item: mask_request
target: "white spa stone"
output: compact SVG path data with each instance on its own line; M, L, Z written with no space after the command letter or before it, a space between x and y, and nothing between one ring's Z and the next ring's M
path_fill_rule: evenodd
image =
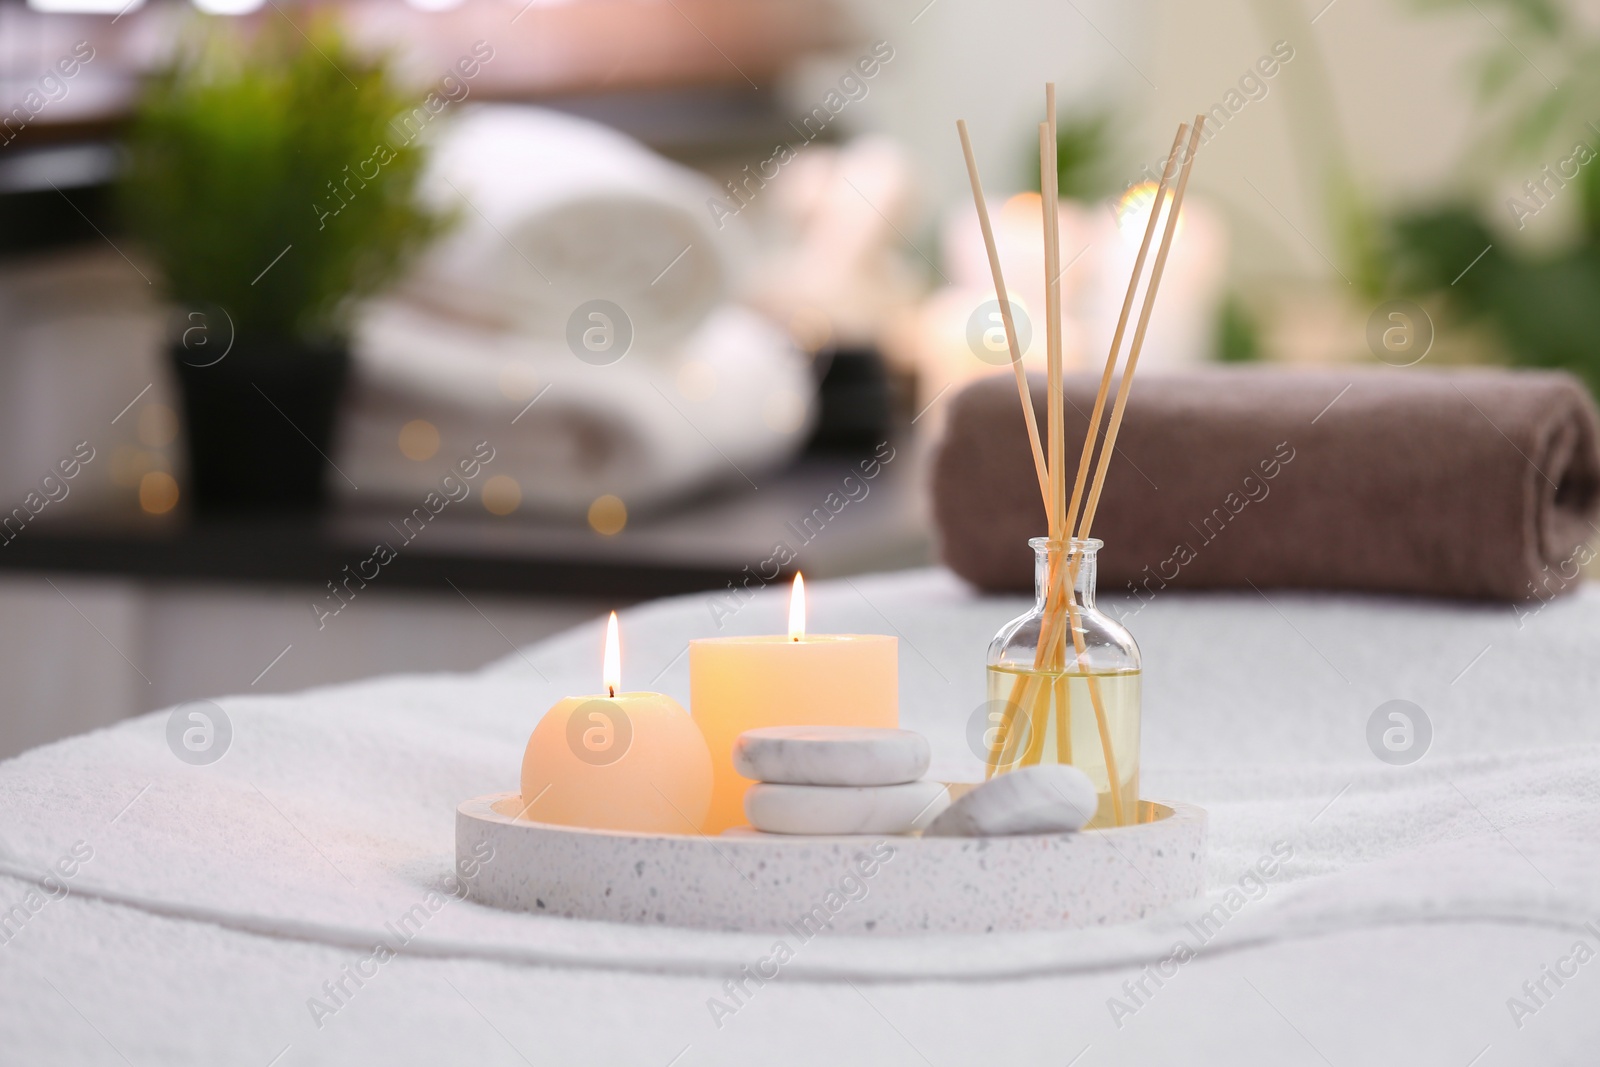
M949 805L948 791L941 782L925 780L893 785L860 787L756 783L745 795L745 814L757 830L780 834L804 835L899 834L925 827Z
M1088 776L1076 767L1056 764L1025 767L996 777L966 792L928 825L923 835L942 837L983 837L1070 832L1079 830L1095 816L1098 795Z
M898 729L812 725L757 728L740 734L733 748L733 766L739 774L759 782L830 786L883 786L914 782L926 774L932 757L927 739L916 732Z

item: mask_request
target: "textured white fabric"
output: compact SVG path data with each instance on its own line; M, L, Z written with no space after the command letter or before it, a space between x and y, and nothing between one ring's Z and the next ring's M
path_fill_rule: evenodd
M395 300L370 308L357 333L355 375L341 426L335 461L350 480L334 479L334 489L357 504L378 495L416 507L458 458L486 439L497 451L486 475L506 474L519 482L524 509L582 518L597 495L614 493L637 515L712 485L757 476L797 452L813 424L815 388L810 364L783 331L752 311L731 304L716 309L664 358L624 357L625 363L601 366L581 362L560 343L474 328ZM419 417L432 423L442 439L436 459L419 463L403 455L397 446L402 426Z
M794 454L812 429L816 390L811 364L781 328L730 301L733 264L742 259L743 225L715 226L705 203L718 195L712 182L598 123L528 106L489 105L472 107L439 138L424 183L428 196L457 214L455 227L427 251L391 296L363 309L353 339L355 370L336 451L339 493L361 502L381 498L417 507L456 459L487 438L497 449L496 473L517 480L524 511L581 519L598 495L616 494L635 515L728 480L740 483ZM443 440L438 462L413 461L398 450L399 429L416 418L431 421Z
M728 1000L723 978L769 954L772 937L630 927L516 915L452 901L318 1027L309 1001L451 871L454 804L470 795L515 788L521 746L542 708L598 679L601 629L598 620L469 675L394 677L289 696L219 698L234 726L232 749L211 767L184 766L167 750L164 713L44 747L0 766L0 911L26 896L25 872L43 873L81 841L94 855L0 945L0 1061L266 1063L288 1044L282 1063L633 1063L704 1062L1067 1062L1091 1045L1082 1062L1465 1063L1491 1045L1484 1063L1588 1063L1598 969L1582 969L1515 1025L1506 1001L1570 951L1600 912L1600 664L1600 596L1586 590L1520 621L1505 607L1270 593L1160 597L1127 620L1145 652L1145 795L1199 802L1212 812L1210 895L1192 906L1135 926L1058 934L888 939L816 938L745 1001ZM984 646L1021 600L977 598L939 570L816 584L810 591L813 630L899 633L904 725L930 734L937 773L975 769L963 733L982 700ZM709 596L649 604L622 615L625 684L687 698L686 638L719 632ZM1380 764L1364 740L1371 711L1395 697L1416 701L1433 720L1432 751L1410 768ZM720 632L771 632L784 625L784 591L770 590L730 617ZM1199 953L1145 996L1123 990L1181 940ZM707 1003L714 996L738 1008L718 1026Z
M717 227L706 204L720 193L709 179L653 153L638 142L604 125L543 109L512 105L484 105L469 109L449 126L434 148L424 187L435 200L457 213L457 227L426 252L404 287L409 294L447 313L492 326L560 341L572 309L589 300L604 299L618 303L630 318L641 348L652 355L670 352L727 293L742 226Z

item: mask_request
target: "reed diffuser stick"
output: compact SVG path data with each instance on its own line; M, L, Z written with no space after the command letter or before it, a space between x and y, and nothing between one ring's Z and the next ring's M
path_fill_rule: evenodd
M1188 123L1179 126L1167 158L1155 195L1107 356L1090 417L1069 507L1067 525L1070 529L1077 520L1105 409L1105 404L1131 311L1152 239L1157 227L1161 207L1173 176L1183 138L1188 129Z
M1049 538L1058 540L1065 529L1063 464L1055 458L1064 452L1064 415L1061 405L1061 351L1059 345L1059 302L1051 298L1060 291L1051 282L1059 280L1059 249L1055 187L1056 154L1052 120L1038 124L1041 197L1041 217L1046 278L1047 428L1049 460L1046 465L1048 476L1045 499ZM1026 747L1019 757L1023 763L1037 762L1045 730L1048 705L1041 711L1033 680L1020 676L1014 685L989 751L986 778L1015 761L1014 750L1025 743ZM1047 610L1060 610L1055 604L1055 573L1052 567ZM1053 117L1054 85L1046 86L1047 107ZM1021 721L1029 724L1026 735L1016 728ZM1024 410L1031 409L1031 396L1025 394ZM1050 655L1041 644L1035 656Z
M1042 222L1046 279L1047 423L1048 437L1048 466L1050 478L1049 535L1055 541L1065 534L1064 495L1064 414L1060 403L1062 384L1059 309L1054 282L1059 274L1059 246L1056 214L1054 145L1049 135L1050 123L1039 123Z
M1065 526L1070 529L1077 518L1099 432L1111 380L1154 232L1188 125L1179 125L1151 206L1150 213L1109 350L1086 432ZM1122 826L1124 817L1119 775L1098 679L1090 674L1087 681L1111 789L1114 817L1117 824ZM1057 755L1060 762L1071 762L1071 723L1070 690L1064 677L1056 680L1057 734ZM1068 589L1065 596L1067 623L1077 657L1081 659L1085 651L1084 637L1078 620L1075 594ZM1074 554L1069 560L1065 580L1069 586L1076 586L1080 561Z
M1161 245L1157 254L1129 353L1127 365L1118 389L1094 481L1080 524L1080 537L1087 537L1098 505L1140 354L1171 245L1205 121L1205 115L1196 115L1181 172L1170 206Z
M1066 511L1066 447L1061 286L1062 267L1060 244L1059 195L1059 145L1057 131L1056 85L1052 82L1046 82L1046 117L1041 154L1041 185L1047 253L1046 262L1046 290L1048 354L1055 381L1049 385L1049 410L1055 415L1058 434L1053 441L1049 461L1056 512L1059 516L1054 536L1058 540L1071 537L1072 514ZM1035 726L1035 752L1042 755L1051 694L1047 692ZM1048 663L1059 669L1065 662L1065 644L1059 641L1059 647L1051 650ZM1058 735L1064 727L1071 728L1058 713ZM1054 592L1057 584L1053 579L1050 586Z
M1045 504L1053 550L1046 573L1045 603L1031 671L1020 673L1011 688L999 728L989 746L987 773L1042 761L1052 705L1056 711L1056 758L1064 763L1072 760L1070 677L1084 676L1095 715L1116 826L1127 824L1121 779L1099 680L1089 669L1076 589L1083 558L1072 547L1073 538L1088 539L1164 269L1205 119L1198 115L1194 126L1180 125L1158 186L1103 372L1069 503L1066 483L1059 232L1054 85L1046 85L1047 121L1039 125L1041 201L1046 276L1047 440L1041 449L997 255L965 122L957 122L997 290ZM1166 226L1146 287L1145 297L1103 441L1099 431L1123 338L1186 131L1189 135L1188 150L1171 197ZM1068 671L1067 639L1072 641L1074 673Z
M1059 281L1059 233L1056 215L1056 147L1053 135L1054 83L1046 85L1047 119L1038 126L1041 197L1041 216L1046 276L1047 431L1049 460L1046 465L1049 480L1044 492L1049 537L1054 541L1063 537L1066 521L1064 510L1064 464L1056 458L1064 453L1064 414L1061 404L1061 359L1058 290L1054 283ZM1025 741L1026 749L1020 756L1021 762L1037 761L1037 747L1042 745L1048 707L1041 711L1032 679L1020 676L1014 685L988 753L986 777L1014 762L1013 750ZM1055 570L1051 568L1046 612L1057 611ZM1025 412L1031 410L1032 402L1023 382ZM1042 643L1035 655L1048 658L1049 652ZM1023 721L1030 727L1025 735L1016 728ZM969 176L976 171L969 158Z
M1061 267L1059 232L1058 143L1056 132L1056 99L1054 83L1046 83L1046 120L1040 127L1041 204L1045 246L1047 354L1047 410L1051 428L1049 464L1054 522L1049 536L1058 541L1070 536L1071 517L1066 510L1065 415L1063 376L1063 334L1061 300ZM1042 760L1052 703L1056 705L1057 750L1059 754L1062 736L1070 737L1070 712L1058 700L1064 689L1057 678L1037 691L1029 712L1028 746L1023 756L1023 763L1036 763ZM1065 666L1065 642L1060 636L1036 650L1035 667L1059 671ZM1053 559L1048 574L1047 612L1059 612L1064 593L1070 600L1070 592L1059 587L1059 567Z
M1012 366L1021 399L1022 408L1042 500L1048 514L1050 506L1049 477L1034 409L1023 363L997 248L972 146L965 121L958 120L957 125L981 230L987 252Z
M1078 538L1088 538L1103 487L1156 296L1173 237L1204 122L1204 116L1197 116L1191 132L1186 155L1168 213L1166 227L1151 273L1139 319L1108 426L1093 484L1077 533ZM1095 679L1091 675L1089 687L1109 777L1113 787L1112 795L1117 825L1124 825L1124 814L1118 782L1119 778L1108 723ZM1081 657L1084 651L1083 637L1074 617L1069 623L1076 650ZM1152 206L1152 220L1159 214L1162 202L1159 194Z
M1063 331L1060 281L1062 272L1059 215L1059 185L1056 84L1048 81L1045 87L1046 109L1043 149L1041 153L1041 192L1047 253L1046 266L1046 309L1049 370L1054 376L1049 410L1056 415L1056 432L1048 458L1057 518L1056 537L1070 536L1070 519L1065 513L1065 434L1063 394Z
M1068 590L1065 595L1067 630L1071 635L1075 653L1075 661L1086 668L1081 673L1085 676L1106 767L1115 825L1125 825L1124 806L1121 794L1121 778L1116 759L1115 749L1110 737L1109 724L1097 676L1088 670L1085 661L1086 648L1082 628L1078 620L1076 590ZM1070 581L1075 585L1080 564L1074 558L1070 565L1062 569L1070 572ZM1070 708L1065 719L1070 730ZM1064 667L1064 647L1061 659Z
M1070 633L1078 662L1083 660L1085 644L1077 616L1075 592L1061 587L1063 580L1075 584L1080 563L1073 557L1066 566L1052 566L1048 579L1049 589L1036 659L1036 669L1064 671L1065 664L1064 640ZM1121 780L1098 679L1084 670L1106 767L1115 823L1125 826L1127 815L1121 794ZM1160 270L1153 269L1130 357L1118 394L1119 405L1113 408L1113 426L1118 425L1118 415L1125 405L1128 385L1138 360L1133 355L1142 345L1154 294L1159 284ZM1115 442L1115 434L1109 427L1091 499L1095 507ZM1163 268L1180 200L1175 193L1168 227L1155 263ZM1197 146L1199 126L1197 122L1178 187L1184 190ZM1070 710L1058 716L1058 752L1062 727L1070 729ZM1163 201L1162 185L1158 185L1158 195L1151 209L1153 219L1158 218ZM1022 762L1040 754L1038 740L1033 737ZM1098 424L1092 420L1085 442L1085 449L1092 448ZM1137 262L1129 290L1136 291L1142 264ZM1163 184L1170 179L1173 156L1169 153L1169 165L1164 168ZM1037 710L1029 720L1036 730L1042 721ZM1174 140L1174 150L1182 141L1182 126ZM1079 537L1089 536L1086 524L1076 532ZM1154 222L1147 224L1147 239L1153 231ZM1086 509L1084 518L1092 518L1092 513ZM1075 508L1067 514L1075 518ZM1114 360L1115 347L1109 357Z
M1053 682L1055 703L1057 711L1056 738L1056 762L1068 765L1072 764L1071 715L1070 688L1066 676L1057 676Z

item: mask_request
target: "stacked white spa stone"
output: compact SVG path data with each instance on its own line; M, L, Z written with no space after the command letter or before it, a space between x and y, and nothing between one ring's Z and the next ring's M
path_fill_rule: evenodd
M924 778L930 764L930 749L925 737L907 730L821 726L787 726L746 731L735 743L733 758L737 772L756 781L745 796L745 813L755 831L782 835L922 834L932 837L983 837L1076 832L1091 821L1098 807L1096 790L1082 770L1066 765L1038 765L1018 769L971 788L952 804L947 786Z
M932 758L928 742L921 734L899 729L822 726L789 726L757 729L743 733L734 744L733 763L738 773L757 782L745 794L745 812L753 828L761 832L792 835L904 834L924 829L951 804L945 784L925 779Z

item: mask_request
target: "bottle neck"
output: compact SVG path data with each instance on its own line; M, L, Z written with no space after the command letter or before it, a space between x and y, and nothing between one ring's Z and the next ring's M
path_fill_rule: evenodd
M1082 608L1091 609L1095 608L1096 554L1102 543L1096 539L1076 539L1069 541L1051 541L1045 538L1036 538L1029 542L1035 552L1035 576L1036 606L1041 610L1045 607L1052 583L1063 589L1071 588L1073 601Z

